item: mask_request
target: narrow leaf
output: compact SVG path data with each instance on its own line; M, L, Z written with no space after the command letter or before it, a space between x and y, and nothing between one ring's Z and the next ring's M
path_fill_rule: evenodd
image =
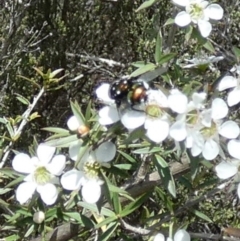
M147 1L146 1L140 5L140 7L135 11L137 12L141 10L149 7L153 5L156 1L157 0L149 0Z

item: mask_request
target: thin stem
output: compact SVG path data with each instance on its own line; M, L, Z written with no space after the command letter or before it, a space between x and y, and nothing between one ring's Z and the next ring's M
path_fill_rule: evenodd
M15 136L20 136L24 127L28 122L28 120L27 120L38 101L43 94L45 90L44 91L44 86L40 91L36 97L34 97L32 104L30 104L28 108L22 115L22 120L18 128L16 129L14 137ZM0 164L0 168L2 168L4 165L7 159L10 152L10 148L11 148L14 142L12 140L6 147L3 152L5 153Z

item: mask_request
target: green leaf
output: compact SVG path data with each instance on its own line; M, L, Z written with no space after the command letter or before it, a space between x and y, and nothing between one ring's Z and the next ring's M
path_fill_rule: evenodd
M19 94L15 94L17 95L17 99L22 103L25 105L29 106L30 104L31 103L27 100L29 99L27 99L21 95Z
M76 103L78 102L70 102L71 108L74 115L74 116L78 119L79 123L85 123L85 119L81 111L80 106Z
M115 231L119 224L117 223L119 222L113 222L109 224L106 231L101 235L99 236L98 241L108 241L112 235L114 232L115 234Z
M6 237L5 236L4 241L15 241L19 240L20 237L17 235L12 235L10 236ZM14 227L13 226L13 228L14 228Z
M164 25L165 26L174 24L174 19L173 18L169 18L169 20L168 18Z
M117 217L114 213L114 216L106 218L105 220L96 225L95 226L96 230L97 229L105 225L109 225L108 224L113 222L117 220L118 220L118 215Z
M163 151L161 147L147 147L139 149L133 151L134 154L146 154L158 152L162 153L161 152Z
M174 180L169 167L168 168L168 164L162 159L158 155L154 155L155 159L154 157L153 160L157 168L159 174L162 179L164 185L168 190L170 194L174 197L176 197L176 189Z
M118 168L120 170L131 170L133 167L133 165L129 164L115 164L114 167Z
M170 53L168 54L162 55L158 61L158 64L161 65L168 62L175 57L176 54L174 53Z
M120 201L118 192L112 192L112 201L115 213L118 214L122 211L121 203Z
M0 195L2 195L6 193L7 193L13 189L7 188L0 188Z
M10 123L11 122L7 122L6 126L9 134L11 138L14 138L15 134L15 132L13 128Z
M133 65L133 66L138 68L143 66L147 64L146 63L145 61L136 61L138 62L134 62L130 64Z
M44 142L46 143L46 144L51 146L58 147L68 147L74 142L78 140L76 133L75 135L70 135L72 136L65 137L58 139L56 139Z
M238 63L240 60L240 49L234 46L233 46L232 50L237 60Z
M117 151L127 160L131 163L136 163L137 162L133 157L126 153L120 150Z
M147 63L149 64L146 64L140 67L131 74L130 77L136 77L150 71L155 69L156 67L156 65L152 63Z
M118 215L121 217L122 217L126 216L130 214L140 207L149 197L151 194L152 196L152 191L151 191L147 193L146 193L139 197L133 202L132 202L125 207L123 211Z
M77 221L78 221L79 224L82 224L82 220L81 216L79 212L63 212L63 216L64 215L73 219Z
M45 127L47 128L42 128L42 130L43 130L54 133L61 134L62 136L66 135L65 136L69 135L69 130L63 129L64 128L50 127Z
M191 38L193 33L193 28L190 24L186 29L185 39L187 43Z
M135 11L137 12L141 10L149 7L153 5L157 0L148 0L146 1L140 5L140 7Z
M208 216L197 210L192 210L192 214L193 213L197 216L199 217L205 221L212 223L212 221Z
M147 72L143 74L139 77L139 81L140 80L148 82L151 81L156 78L160 76L166 72L167 72L168 68L169 67L159 67L161 66L157 67L152 71Z
M34 229L34 224L30 226L30 227L25 234L24 237L27 237L33 233Z
M89 121L89 120L91 117L91 109L92 103L90 100L87 106L87 108L85 114L85 120L88 121Z
M62 68L55 70L49 74L49 79L50 79L54 78L57 74L63 71L65 69L60 69Z
M156 159L163 169L164 168L165 168L169 167L165 160L159 155L155 154Z
M98 213L99 211L97 206L95 205L97 204L91 204L84 202L79 202L78 205L82 207L92 211L93 212ZM101 206L100 215L103 215L109 217L114 216L115 214L112 210L102 207Z
M215 53L215 51L214 47L210 41L208 39L204 45L203 43L203 47L208 50L212 53Z
M155 57L155 62L158 64L160 62L162 54L162 37L160 31L157 35L156 42L155 52L154 59Z

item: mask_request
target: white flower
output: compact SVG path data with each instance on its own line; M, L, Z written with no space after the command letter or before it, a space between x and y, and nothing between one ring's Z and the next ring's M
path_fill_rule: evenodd
M218 62L219 61L225 58L221 56L215 57L217 56L210 56L203 55L199 56L190 60L185 60L188 61L190 64L183 66L183 68L191 68L195 67L208 66L212 63Z
M69 171L62 175L61 179L61 183L64 189L69 190L77 190L81 188L81 193L84 201L88 203L96 203L99 199L101 195L101 186L104 182L98 177L98 173L101 166L109 166L108 162L112 160L116 153L116 146L111 142L103 142L97 149L93 151L89 151L85 154L81 160L79 167L79 171L75 169Z
M228 75L222 78L219 84L218 89L220 91L227 90L225 89L234 88L228 93L227 102L229 106L233 106L239 103L240 101L240 75L239 77L240 72L239 70L240 66L236 66L236 67L232 69L235 73L236 72L237 77L232 76Z
M96 89L96 94L99 99L109 106L106 106L100 109L99 114L99 123L102 125L109 125L118 122L120 119L119 113L114 100L109 97L109 93L110 85L111 84L103 83Z
M182 229L181 229L177 231L174 236L173 241L190 241L191 239L189 234L186 230ZM164 235L160 233L158 234L154 237L153 241L165 241ZM167 241L173 240L171 238L167 238Z
M186 9L185 10L177 14L175 18L175 22L178 26L183 27L184 27L188 25L192 22L197 25L199 29L202 36L207 38L210 34L212 30L212 26L210 22L209 22L211 19L216 21L222 19L223 15L223 10L221 6L217 4L210 4L209 6L209 2L204 0L172 0L174 4L175 4Z
M179 114L176 119L176 122L171 126L170 131L170 135L174 140L179 141L183 141L186 137L187 139L187 146L188 148L192 147L192 139L196 130L197 132L201 127L200 123L201 115L201 111L204 107L205 97L206 99L206 94L204 93L194 93L192 96L192 100L188 103L187 97L185 95L178 91L173 91L175 92L172 92L168 99L169 105L171 109Z
M148 90L148 97L146 103L142 105L142 110L137 111L131 109L122 114L121 121L125 127L131 130L139 127L143 125L146 130L146 136L151 140L157 143L159 143L164 140L168 136L169 132L169 123L168 116L164 109L168 107L168 101L166 96L159 90Z
M202 152L203 157L207 160L213 160L219 153L223 155L220 145L220 139L219 135L224 137L230 139L236 138L239 134L240 130L236 122L230 120L225 122L221 120L228 115L228 108L225 102L221 98L217 98L213 100L211 109L204 111L202 115L203 116L202 123L205 127L201 129L201 133L203 138L202 141L203 141Z
M14 158L12 164L13 168L18 172L28 174L24 179L25 182L19 185L16 192L16 197L18 201L22 204L28 201L32 196L36 190L39 194L44 203L48 205L52 205L56 200L58 196L58 191L54 184L52 184L56 182L56 176L60 176L65 166L66 159L64 155L57 155L53 156L55 151L55 147L51 147L44 144L40 144L37 149L37 156L30 158L30 156L26 154L22 153L17 154Z

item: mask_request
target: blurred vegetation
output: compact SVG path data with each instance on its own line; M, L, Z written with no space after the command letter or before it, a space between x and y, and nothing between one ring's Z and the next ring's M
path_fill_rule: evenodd
M159 29L169 18L173 16L171 0L159 0L153 7L139 12L135 11L143 1L137 0L31 0L18 1L14 0L2 0L0 4L0 17L1 21L0 34L1 49L0 54L0 110L1 116L14 118L24 112L28 108L16 99L16 94L22 95L31 102L33 97L37 94L39 90L20 76L36 79L41 84L41 79L33 67L42 68L45 73L49 68L53 70L60 68L65 69L61 76L66 75L59 85L64 85L59 89L46 93L38 103L35 109L42 116L28 124L20 139L13 147L19 151L26 150L33 141L33 135L40 142L47 138L47 133L40 129L49 126L66 127L66 121L71 114L69 100L77 100L84 109L90 100L98 107L93 90L102 82L111 82L117 77L131 73L132 69L130 63L140 60L153 61L155 37ZM240 47L239 40L240 24L240 5L235 5L235 1L222 1L218 2L225 8L225 14L221 24L215 27L215 34L211 35L216 47L220 54L227 54L233 46ZM239 213L235 194L229 198L222 194L197 204L196 208L210 217L218 230L223 226L229 225L234 226L239 226ZM172 52L177 52L179 58L187 52L183 33L177 29L175 39L171 39L172 26L162 28L163 39L167 41L173 40ZM200 227L207 229L203 221L188 213L184 212L182 218L187 219L191 223L190 227L194 231L200 232ZM88 59L89 56L101 57L121 63L121 66L110 66L99 61ZM130 223L138 223L139 217L144 216L145 206L135 212ZM174 201L176 206L185 202L189 193L182 187L182 197ZM219 66L220 72L227 70L231 65L231 61L228 59ZM194 53L193 46L187 46L189 55ZM127 234L124 240L134 240L134 237ZM1 126L1 135L5 134L5 128ZM5 147L7 143L3 143L1 149ZM152 204L146 202L146 207ZM142 240L138 236L135 240Z

